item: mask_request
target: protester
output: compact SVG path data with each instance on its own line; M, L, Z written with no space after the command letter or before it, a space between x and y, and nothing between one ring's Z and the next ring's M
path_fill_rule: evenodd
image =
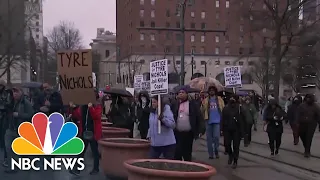
M277 103L275 99L271 99L273 100L270 100L268 105L265 111L263 119L264 119L265 125L266 127L267 125L266 131L268 134L269 141L269 145L271 152L271 156L278 155L282 137L283 129L283 124L282 122L285 118L285 113L281 106Z
M78 131L78 135L83 141L85 146L84 151L78 156L82 158L83 158L89 145L92 152L94 164L93 162L93 168L90 172L90 175L94 175L99 173L99 164L100 154L98 148L98 140L100 140L102 136L102 125L101 121L102 111L102 106L100 101L99 103L99 96L97 96L97 101L95 104L91 103L88 103L88 105L82 105L77 107L72 103L71 102L70 107L74 108L73 112L72 113L72 118L76 120L77 121ZM76 166L74 169L70 170L70 174L71 173L75 175L79 175L81 171L79 171Z
M201 111L204 119L206 122L206 138L208 151L209 155L209 159L218 158L219 158L219 153L220 135L221 131L220 129L221 113L224 107L224 103L223 99L219 96L217 96L217 89L215 86L211 86L208 88L208 92L209 96L202 101Z
M55 91L54 91L53 87L48 84L49 83L45 83L42 85L43 91L42 95L41 93L42 98L41 96L39 100L40 102L40 106L39 110L44 113L48 115L49 115L55 112L62 113L64 113L64 108L62 100L62 98L59 92Z
M161 154L166 159L174 159L175 154L176 142L175 136L174 133L175 123L172 112L169 105L162 102L160 108L161 112L159 116L158 115L159 106L158 105L158 96L155 96L151 98L152 104L151 110L149 118L149 127L150 127L148 131L147 137L151 142L150 158L156 159L160 158ZM158 133L158 124L159 120L161 124L161 131L162 132Z
M293 133L293 141L294 145L298 145L299 141L299 125L298 120L296 116L296 112L298 111L299 106L302 102L302 97L299 95L297 95L293 100L291 105L289 105L287 113L287 123L288 121L290 125Z
M139 93L138 97L137 114L138 124L138 128L140 132L140 135L142 139L146 139L149 127L150 106L150 99L148 93L143 91Z
M5 133L8 128L8 123L7 119L8 115L12 113L13 103L14 103L12 91L11 90L7 90L5 86L6 86L6 82L4 80L0 80L0 148L3 149L3 165L4 167L8 167L7 151L6 152L5 141Z
M232 164L232 168L237 168L238 161L239 155L239 149L240 143L245 131L245 127L246 116L242 106L241 108L239 101L239 97L237 95L233 95L229 100L229 102L227 106L223 109L222 114L222 118L221 123L222 127L221 130L223 131L224 137L226 140L226 144L227 152L229 156L228 163L229 165Z
M31 122L32 116L34 115L34 111L32 105L29 100L26 99L21 88L19 87L15 87L11 90L13 91L14 104L12 114L8 115L7 119L8 127L5 134L5 145L7 152L8 159L14 158L17 162L19 160L15 159L17 158L16 154L13 152L11 146L14 139L18 137L18 128L20 124L27 121ZM11 165L10 160L7 167L8 168L4 171L7 173L13 173L18 172L15 170L11 170Z
M285 112L288 113L289 107L293 102L293 99L295 98L291 97L287 99L289 100L286 101L285 108Z
M200 108L194 100L189 100L188 95L187 88L182 88L178 94L178 102L176 105L175 111L173 112L176 123L175 135L177 143L175 157L176 160L192 161L192 150L194 139L197 139L200 135L204 134L203 119L200 113Z
M304 102L298 107L297 114L297 118L299 125L299 135L305 149L304 156L308 159L311 155L310 151L311 149L312 142L315 131L320 118L319 110L320 110L316 104L315 103L315 99L314 95L310 94L307 94L304 99Z
M259 112L260 106L259 102L259 98L257 94L253 91L251 92L249 92L249 96L251 100L251 104L253 104L255 108L256 111ZM254 129L254 131L257 131L257 119L256 117L254 123L253 121L254 125L253 123Z
M247 114L246 115L245 133L244 140L244 146L246 147L250 145L251 141L252 133L252 129L253 125L257 120L257 110L255 106L252 102L251 98L248 95L245 99L245 103L243 103L243 105L244 109Z

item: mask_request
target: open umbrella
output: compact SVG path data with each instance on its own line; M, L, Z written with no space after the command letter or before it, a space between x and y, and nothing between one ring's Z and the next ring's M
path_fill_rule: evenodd
M22 83L21 86L24 88L40 88L42 85L42 83L38 82L24 82L26 83Z
M216 87L218 91L222 91L224 90L224 86L217 80L215 78L207 77L200 77L196 78L192 80L191 81L188 85L192 88L198 89L202 91L206 91L208 87L213 86L215 86Z
M109 89L105 89L104 92L104 93L108 94L121 96L126 97L131 97L133 96L130 92L125 89L117 88L107 88Z
M184 89L189 93L196 93L200 92L200 89L192 88L188 85L180 85L182 86L177 86L174 88L173 89L174 92L177 93L182 89Z

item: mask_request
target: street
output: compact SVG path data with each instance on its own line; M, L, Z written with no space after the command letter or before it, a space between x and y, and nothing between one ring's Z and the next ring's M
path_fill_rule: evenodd
M314 138L312 150L312 157L309 159L304 158L302 153L303 149L302 144L294 146L292 142L292 137L291 130L288 125L285 125L284 133L283 134L281 150L279 155L275 157L270 157L269 148L267 145L267 137L266 133L262 131L262 125L260 124L257 132L253 132L253 141L249 147L244 147L242 142L241 147L240 158L238 164L238 168L234 171L231 167L227 165L227 160L228 156L223 154L224 150L223 146L220 146L220 158L218 159L209 160L208 157L205 139L200 139L195 141L193 154L194 158L194 161L211 165L216 168L218 173L211 179L218 180L270 180L270 178L274 179L289 180L320 180L320 162L320 133L317 131ZM30 180L41 180L45 177L48 180L68 180L75 179L79 180L83 179L102 180L107 180L101 171L99 175L91 176L89 175L92 165L92 163L89 150L86 156L86 170L78 177L71 175L66 171L52 172L53 171L39 172L32 171L24 172L20 172L16 174L4 174L2 165L0 168L0 174L2 178L13 180L19 179ZM221 140L221 145L223 141Z

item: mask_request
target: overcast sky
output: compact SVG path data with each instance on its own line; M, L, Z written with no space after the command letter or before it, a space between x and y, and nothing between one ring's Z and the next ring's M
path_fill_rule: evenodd
M84 45L88 46L92 39L96 37L96 29L101 27L111 31L115 33L116 27L116 0L44 0L43 8L44 20L44 33L45 35L48 31L50 29L61 21L65 20L69 21L74 22L76 27L80 29L84 40Z

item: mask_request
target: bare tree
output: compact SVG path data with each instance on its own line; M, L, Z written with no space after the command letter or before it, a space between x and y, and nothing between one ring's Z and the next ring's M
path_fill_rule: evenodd
M2 71L0 74L0 78L6 75L7 83L9 86L11 83L11 70L19 70L24 69L29 59L25 58L29 51L29 40L25 40L25 33L29 33L29 39L34 37L30 36L31 30L34 26L34 20L38 15L41 11L39 1L12 1L8 0L6 1L0 1L0 7L6 7L3 15L0 19L0 32L2 32L4 36L0 37L0 68ZM20 19L23 18L23 20Z
M142 63L140 59L140 55L130 55L132 56L128 56L127 59L126 66L128 66L128 81L131 87L133 87L134 81L134 76L141 73Z
M48 49L49 47L48 54L49 52L47 65L48 69L47 70L50 76L44 79L46 79L51 83L55 83L56 81L57 64L56 59L56 53L61 50L74 50L83 48L82 40L83 40L79 29L75 27L74 23L66 21L61 21L58 25L54 26L51 30L49 30L46 36L48 39Z
M272 0L248 0L244 1L240 0L234 0L237 8L241 7L241 15L239 15L249 21L250 28L249 32L256 36L261 36L264 40L268 47L272 48L274 52L272 56L273 62L275 66L274 82L275 98L278 99L281 74L281 64L290 54L290 49L294 50L294 44L299 38L303 34L316 24L317 19L312 19L315 15L311 13L307 14L305 12L311 11L315 9L316 4L314 0L288 0L284 1ZM304 13L303 17L301 13ZM302 16L303 20L301 20Z
M285 70L287 70L282 73L282 78L284 82L284 84L288 85L295 93L299 92L300 88L301 87L299 82L299 78L297 74L297 67L293 66L289 66L289 67L287 66Z

